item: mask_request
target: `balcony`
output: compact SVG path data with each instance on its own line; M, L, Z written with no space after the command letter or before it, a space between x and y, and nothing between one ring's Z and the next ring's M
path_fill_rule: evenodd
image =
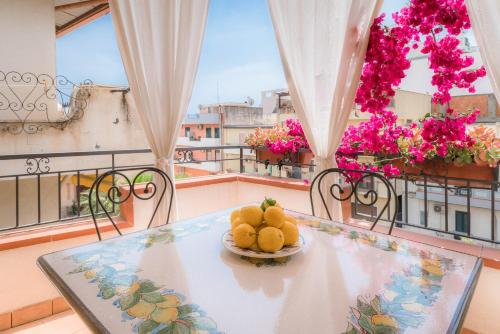
M85 326L70 311L64 300L36 266L36 260L40 255L96 241L96 237L85 202L86 191L95 178L107 170L135 166L148 166L153 162L149 150L130 150L124 151L80 152L0 157L10 164L2 164L0 180L3 190L0 211L3 217L0 240L0 262L8 269L2 277L0 312L0 328L15 332L35 326L58 326L66 321L85 332ZM483 319L494 319L496 310L500 307L500 298L496 284L500 278L500 236L498 232L498 195L496 182L489 190L449 186L446 199L442 184L429 182L425 185L402 178L393 180L401 207L398 212L397 226L392 234L408 239L481 256L486 266L483 270L465 322L463 333L494 333L500 330L496 322ZM285 206L304 213L311 213L308 184L314 164L302 166L282 161L275 164L258 161L254 152L243 146L216 146L199 148L178 147L176 165L178 197L180 218L185 219L246 203L259 201L266 196L276 198ZM122 204L114 211L119 213L119 223L125 233L144 229L147 223L144 219L151 207L136 199ZM385 200L381 192L379 203L369 210L355 200L350 203L352 215L344 223L362 226L377 215L377 206ZM468 228L458 230L453 218L457 211L466 213ZM377 182L368 182L362 187L367 190L377 190ZM388 222L383 222L375 228L385 233L389 226ZM445 225L443 213L447 212L449 222ZM105 238L114 236L114 232L104 232ZM211 164L217 168L203 169ZM287 178L289 174L300 178ZM207 197L207 193L219 195Z

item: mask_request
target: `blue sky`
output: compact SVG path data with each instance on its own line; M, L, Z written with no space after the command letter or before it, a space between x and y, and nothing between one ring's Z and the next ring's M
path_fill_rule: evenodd
M198 104L210 103L221 102L233 101L242 103L249 95L260 104L260 91L287 87L283 72L266 0L211 0L204 41L196 80L190 105L189 112L196 112ZM98 84L128 85L115 39L114 31L110 14L57 40L57 72L76 82L82 81L87 78ZM389 13L401 7L406 2L402 0L387 0L382 10Z

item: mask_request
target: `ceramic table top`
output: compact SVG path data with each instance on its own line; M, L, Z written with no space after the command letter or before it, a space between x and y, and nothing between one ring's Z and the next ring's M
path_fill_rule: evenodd
M220 238L230 228L229 217L231 209L176 223L42 256L38 261L39 265L92 330L98 333L153 333L157 334L222 333L453 333L458 331L481 268L481 260L476 257L291 212L298 220L300 232L306 244L300 253L282 259L250 259L233 254L224 248Z

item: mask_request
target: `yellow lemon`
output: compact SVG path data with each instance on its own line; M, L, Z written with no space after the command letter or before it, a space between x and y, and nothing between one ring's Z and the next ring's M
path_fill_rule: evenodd
M258 236L258 245L263 251L268 252L275 252L279 250L283 247L284 241L284 237L282 231L277 228L273 227L266 227L261 230Z
M237 218L239 218L240 212L240 210L238 209L236 210L235 210L232 212L230 217L231 223Z
M260 230L266 227L268 227L268 224L266 223L264 223L260 225L255 229L257 234L261 231Z
M251 246L256 240L256 234L255 230L251 225L247 224L240 224L234 229L233 236L234 241L236 245L237 246L243 248L247 248Z
M169 323L177 319L178 317L178 311L176 307L171 307L167 308L157 308L151 315L151 319L158 323Z
M290 222L294 224L297 224L297 220L293 217L289 215L285 215L285 220Z
M281 227L285 221L285 215L283 209L279 208L280 207L272 206L274 207L270 207L265 211L264 215L264 219L268 225L273 227L280 228L282 228Z
M262 223L263 215L263 213L262 209L257 206L248 206L240 209L240 220L244 223L248 224L254 227L256 227Z
M240 218L238 217L234 219L231 223L231 229L234 234L234 230L238 225L242 224L242 222Z
M397 323L395 319L387 315L373 315L371 319L373 324L378 325L383 325L389 327L398 328Z
M248 247L249 249L257 252L261 251L261 250L258 246L257 242L255 242L249 247Z
M299 232L297 226L289 221L285 221L281 228L284 238L284 244L285 246L289 246L295 244L298 240L299 236Z
M180 305L180 301L178 297L178 296L171 294L166 294L162 296L164 299L164 301L156 303L156 306L160 308L164 308L173 307Z
M146 302L141 300L136 304L127 310L128 315L132 317L143 319L145 319L149 317L149 316L153 311L156 307L154 304Z

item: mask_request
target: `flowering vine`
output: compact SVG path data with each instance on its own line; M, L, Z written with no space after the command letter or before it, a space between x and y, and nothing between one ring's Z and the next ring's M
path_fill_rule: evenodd
M297 119L287 119L285 122L285 126L277 125L271 129L264 130L260 128L256 129L255 133L249 135L245 140L246 144L253 147L265 146L274 154L296 153L301 149L308 149L309 146L300 123Z
M474 155L471 150L477 141L466 132L466 125L474 123L479 110L465 115L448 108L443 116L437 117L428 115L419 123L403 126L396 124L397 116L387 108L407 70L411 65L407 56L411 49L420 49L421 53L428 55L429 67L433 72L431 84L437 88L431 99L436 104L445 105L451 101L450 90L455 87L467 89L471 93L475 91L473 83L479 78L487 75L484 66L476 70L469 69L475 59L465 55L459 47L460 41L457 37L462 31L471 27L464 0L410 0L408 5L392 15L396 26L390 27L383 26L384 14L374 20L370 33L370 39L361 76L360 83L355 99L362 112L368 112L372 114L368 122L363 122L356 126L349 126L344 135L336 156L338 166L342 168L379 170L378 166L359 163L355 158L360 154L382 156L396 156L404 158L404 162L413 164L437 157L442 158L448 162L469 163ZM398 175L401 171L386 160L381 169L387 176Z

